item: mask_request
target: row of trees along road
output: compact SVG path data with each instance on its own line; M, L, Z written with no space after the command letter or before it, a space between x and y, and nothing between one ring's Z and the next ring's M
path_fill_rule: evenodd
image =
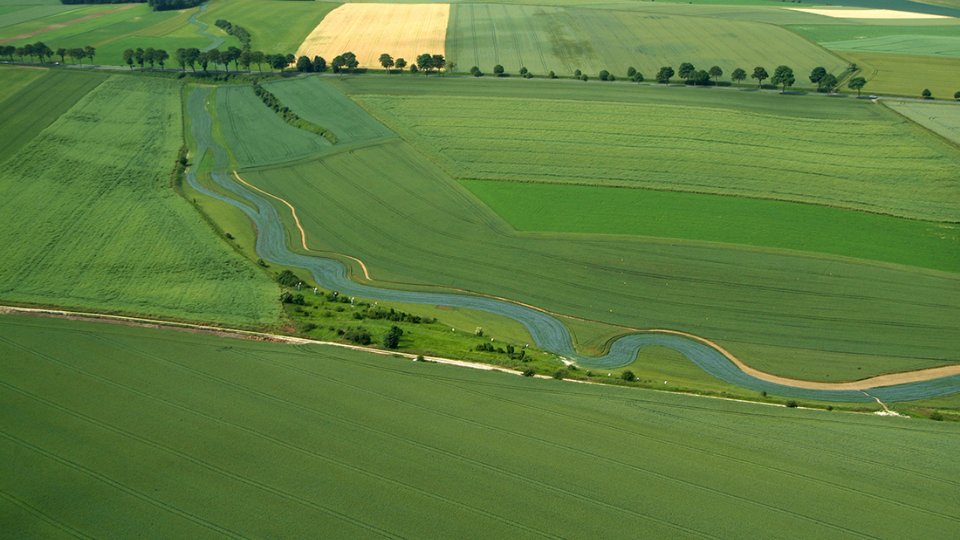
M215 48L207 51L201 51L197 48L178 48L174 54L174 59L184 72L188 66L194 72L199 68L206 73L211 66L215 69L221 65L226 72L230 72L230 64L233 63L235 72L241 69L248 70L255 64L260 72L264 63L271 68L282 71L295 60L293 54L266 54L261 51L254 51L242 50L232 46L224 51ZM147 48L125 49L122 56L124 63L132 69L136 63L141 70L147 65L152 69L158 64L162 70L170 58L169 53L163 49Z
M89 46L81 48L62 48L52 49L43 42L38 42L21 46L7 45L0 46L0 56L6 57L12 62L15 56L19 58L22 63L26 57L35 59L41 63L45 63L51 60L55 56L60 57L60 62L65 63L67 57L71 58L74 62L82 62L84 58L88 58L92 61L96 53L95 47Z
M657 82L667 84L676 74L688 84L701 85L710 84L712 79L719 79L724 71L718 66L714 66L707 70L697 70L692 63L681 63L677 72L670 66L661 67L656 76ZM754 68L750 78L757 80L758 87L762 87L764 81L769 79L771 83L785 91L796 83L796 77L792 68L785 65L779 65L772 75L761 65ZM810 73L809 80L817 86L819 92L834 92L841 81L836 76L830 73L823 67L816 67ZM862 77L853 77L848 82L848 87L858 91L858 96L866 83L866 79ZM736 83L742 83L747 77L747 72L741 68L736 68L731 72L730 79ZM851 64L847 69L845 74L853 73L858 69L855 64Z

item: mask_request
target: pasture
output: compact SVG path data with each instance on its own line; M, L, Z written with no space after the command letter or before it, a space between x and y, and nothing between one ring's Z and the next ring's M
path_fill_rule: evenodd
M305 55L310 58L319 55L329 60L347 51L354 52L361 68L381 68L378 58L382 53L389 53L394 58L403 58L410 64L415 64L417 55L424 53L445 55L445 44L448 20L450 15L450 4L442 3L413 4L367 3L346 3L331 11L306 38L297 50L296 56Z
M934 26L840 25L794 25L789 28L831 50L877 52L916 55L949 56L953 57L960 56L960 24Z
M488 181L463 181L467 188L518 230L567 233L634 235L695 240L823 253L956 272L960 272L960 225L917 221L814 205L715 195L574 185Z
M901 114L954 143L960 146L960 106L938 102L885 101L884 104Z
M214 235L202 218L171 189L171 173L182 138L179 85L170 81L114 76L96 86L6 161L0 174L0 245L4 246L4 263L0 269L0 299L7 302L39 304L244 325L274 324L279 314L274 284ZM67 77L65 84L85 75L57 72L50 77ZM56 96L60 88L49 90Z
M561 7L494 4L454 4L451 9L447 41L447 57L464 71L476 64L483 72L492 72L494 65L501 63L509 73L516 74L522 66L541 76L552 70L561 76L570 76L577 68L595 78L600 70L608 70L620 78L631 65L650 79L660 67L691 62L703 70L717 64L728 74L738 67L746 69L759 65L787 64L802 73L820 65L838 71L847 65L842 59L780 27L747 21L631 11Z
M94 323L5 316L0 317L0 379L4 429L0 442L3 462L20 464L0 472L5 530L16 536L64 534L113 537L135 534L148 522L151 532L172 536L304 536L321 531L334 536L474 536L527 537L550 535L635 537L638 530L657 536L762 535L774 529L788 536L882 535L950 536L959 520L945 505L957 490L957 425L754 405L637 390L590 386L405 361L327 347L299 347Z
M673 90L651 87L634 89L631 102L584 99L572 85L564 84L565 95L542 100L536 90L554 82L541 80L529 86L525 95L498 96L498 86L517 86L526 82L485 85L486 97L457 95L456 88L476 81L433 85L433 93L414 95L359 95L362 104L425 153L436 157L455 178L547 182L647 188L732 195L810 203L935 221L956 221L960 215L960 153L917 126L870 102L847 102L829 109L835 120L824 121L824 113L804 113L815 105L829 107L829 97L770 96L782 112L750 111L755 95L723 91L724 104L717 106L670 102L671 94L699 92L695 89Z
M249 31L253 48L270 52L293 53L325 16L340 4L334 3L309 1L265 0L212 0L208 4L208 9L197 16L198 20L208 25L211 32L226 36L213 24L219 19L224 19Z
M922 56L859 51L855 52L850 51L843 54L861 67L861 74L870 81L864 91L888 93L915 97L919 97L923 89L930 89L936 99L952 99L953 94L960 89L960 58L939 56Z

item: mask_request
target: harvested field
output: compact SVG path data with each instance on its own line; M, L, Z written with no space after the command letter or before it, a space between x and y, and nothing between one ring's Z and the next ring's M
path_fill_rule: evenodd
M950 19L951 17L940 15L892 10L882 9L835 9L825 8L821 9L817 8L787 8L792 10L835 18L856 19L885 20L935 19Z
M419 53L445 54L445 42L450 9L450 4L345 4L328 14L301 45L296 54L311 57L319 55L328 60L350 50L356 55L361 67L380 67L378 57L385 52L396 58L403 58L412 64Z

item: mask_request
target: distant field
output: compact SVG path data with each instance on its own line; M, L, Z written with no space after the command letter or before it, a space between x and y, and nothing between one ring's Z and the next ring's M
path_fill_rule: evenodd
M400 360L327 347L296 347L158 330L79 322L4 316L0 318L1 460L19 465L0 469L0 511L8 534L19 537L63 534L105 537L134 536L148 522L152 532L167 536L310 536L321 530L332 536L484 536L510 538L543 536L636 537L637 531L656 536L762 536L773 530L790 537L915 535L927 538L950 537L959 520L944 502L955 496L960 468L953 457L960 432L957 425L755 405L638 390L582 385Z
M845 25L796 25L789 28L819 43L827 49L845 51L885 52L892 53L918 55L947 56L960 56L960 24L945 26L901 26Z
M165 80L114 76L93 90L22 148L3 165L0 175L0 243L5 263L0 268L0 300L152 315L235 324L265 324L277 321L276 286L212 234L210 227L170 188L170 174L182 139L179 85ZM79 76L56 72L50 76ZM44 87L54 93L58 86Z
M330 147L330 143L321 136L289 125L285 121L258 98L250 86L228 86L219 88L216 93L216 101L221 133L230 150L241 167L286 161L308 156Z
M960 58L948 57L918 56L895 54L859 52L846 52L845 55L861 67L863 76L869 79L864 91L896 94L919 97L923 89L930 89L936 99L952 99L953 93L960 89Z
M172 55L167 67L174 67L173 51L178 48L195 47L203 49L226 44L240 45L234 38L226 36L216 28L206 33L190 18L199 10L195 9L187 10L154 12L145 4L103 4L83 6L70 6L74 9L5 26L0 24L0 43L9 42L17 45L42 41L55 50L60 47L70 48L90 45L96 48L95 64L123 65L122 51L128 48L164 48ZM4 15L0 14L0 23L5 19ZM219 32L219 37L211 32Z
M492 72L494 64L502 64L508 72L515 74L524 66L539 76L551 70L562 76L570 76L578 68L595 78L600 70L606 69L617 76L624 77L628 67L633 66L650 79L661 66L690 62L704 70L717 64L728 74L738 67L746 69L765 64L769 70L779 64L789 64L801 73L821 65L838 71L846 65L843 60L779 27L751 22L626 11L554 7L475 4L456 4L452 6L447 43L447 56L464 71L477 64L484 72Z
M208 24L212 33L223 33L213 25L217 19L225 19L248 30L251 35L253 48L269 52L284 53L293 53L326 14L340 4L334 3L309 1L267 0L211 0L209 8L197 18Z
M463 97L451 94L417 96L359 96L364 105L423 151L440 159L457 178L611 185L728 194L822 204L922 219L956 221L960 216L960 153L915 126L871 103L844 102L833 122L814 117L749 112L749 101L760 96L724 91L727 107L667 104L671 94L686 90L636 89L633 103L577 100L576 87L567 83L569 100L537 98L536 89L551 82L531 86L527 98L497 97L495 88L488 97ZM823 97L777 96L781 109L799 111L828 104ZM747 110L731 108L743 103Z
M710 241L817 252L890 262L960 273L960 225L916 221L812 205L713 195L570 185L486 181L464 181L467 187L513 226L522 231L617 234Z
M6 98L0 101L0 126L3 126L3 136L0 140L0 163L12 156L45 128L56 120L89 92L106 80L106 76L100 73L76 73L28 69L11 69L5 68L0 70L5 86Z
M960 145L960 106L953 104L948 104L934 101L930 102L886 101L883 103L901 114L920 124L941 136L955 143Z

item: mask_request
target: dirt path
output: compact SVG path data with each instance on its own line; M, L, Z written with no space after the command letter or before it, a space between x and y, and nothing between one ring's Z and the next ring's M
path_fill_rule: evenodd
M36 35L64 28L83 22L101 17L105 15L116 13L131 9L137 6L137 4L130 4L116 8L100 11L62 23L58 23L52 24L34 31L24 33L4 39L0 39L0 43L7 43L15 41L27 39Z

